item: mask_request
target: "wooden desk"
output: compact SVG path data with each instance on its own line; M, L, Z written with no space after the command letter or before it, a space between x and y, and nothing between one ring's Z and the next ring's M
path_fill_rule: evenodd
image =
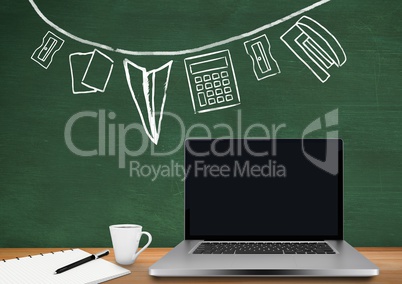
M266 278L173 278L157 278L148 275L148 268L168 252L171 248L147 248L139 257L133 265L124 267L131 270L132 274L107 282L116 284L131 283L402 283L402 248L357 248L360 252L376 264L380 269L380 275L375 277L365 278ZM0 248L0 260L42 253L46 253L63 249L64 248ZM104 248L81 248L89 253L96 253L105 249ZM111 254L104 258L109 261L114 262L114 255L112 249Z

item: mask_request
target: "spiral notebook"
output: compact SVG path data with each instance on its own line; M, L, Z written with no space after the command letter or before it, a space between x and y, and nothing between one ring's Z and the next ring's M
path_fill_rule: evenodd
M98 259L91 261L65 272L58 274L54 274L55 270L91 255L91 254L79 249L70 249L51 253L35 255L7 260L0 260L0 283L5 284L27 284L25 283L36 284L56 284L60 283L71 284L98 283L103 282L132 273L130 271L103 259Z

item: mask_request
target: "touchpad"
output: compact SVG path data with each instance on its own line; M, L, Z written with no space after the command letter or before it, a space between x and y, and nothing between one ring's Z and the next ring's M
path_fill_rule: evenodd
M297 266L293 255L233 255L232 268L239 269L289 269Z

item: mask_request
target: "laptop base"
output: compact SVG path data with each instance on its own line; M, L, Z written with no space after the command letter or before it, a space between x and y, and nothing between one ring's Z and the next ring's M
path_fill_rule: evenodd
M345 241L326 241L338 253L329 255L301 255L297 254L291 255L258 255L254 254L246 255L204 255L190 254L194 249L202 240L185 240L177 246L165 256L149 268L149 273L151 276L164 277L365 277L379 275L379 268L358 252Z

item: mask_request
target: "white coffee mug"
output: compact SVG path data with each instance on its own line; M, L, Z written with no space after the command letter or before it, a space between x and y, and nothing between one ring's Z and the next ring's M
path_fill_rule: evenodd
M149 246L152 240L152 235L148 232L142 232L142 226L133 224L119 224L109 226L115 256L116 262L122 265L129 265L133 263L139 255L141 253ZM144 234L148 236L148 242L141 250L137 251L141 237Z

